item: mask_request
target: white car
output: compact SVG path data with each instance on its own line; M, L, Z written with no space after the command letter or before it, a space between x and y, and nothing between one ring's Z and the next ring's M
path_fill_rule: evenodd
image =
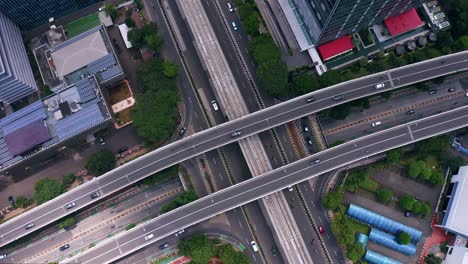
M376 89L380 89L385 87L385 84L383 83L378 83L380 84L376 84L375 87Z
M211 103L214 110L217 111L219 110L219 108L216 101L214 100L212 100Z
M231 3L228 2L227 4L229 12L233 12L234 10L231 4Z
M381 125L381 121L378 121L374 122L371 124L373 128L374 127Z
M290 192L294 191L293 185L289 186L288 185L288 189Z
M232 25L234 31L235 29L235 32L238 28L235 22L233 20Z
M177 231L175 234L176 237L184 233L185 232L183 228L182 230Z
M153 238L154 236L154 234L150 234L145 236L145 240L149 240Z
M76 206L76 203L74 202L72 202L68 204L64 207L67 209L70 209Z
M259 249L255 241L251 241L251 245L254 251L254 252L258 252Z

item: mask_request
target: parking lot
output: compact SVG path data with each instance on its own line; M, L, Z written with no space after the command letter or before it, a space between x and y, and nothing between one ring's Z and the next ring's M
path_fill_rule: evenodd
M431 233L431 218L439 196L442 186L437 186L433 187L425 183L416 181L406 176L406 168L394 164L385 166L385 168L376 168L372 169L370 179L374 180L379 183L381 189L386 189L391 190L394 194L394 199L386 204L377 201L375 193L359 188L353 193L345 191L343 202L346 206L352 203L365 208L419 230L423 232L423 236L417 245L417 253L413 256L407 256L391 249L372 242L368 244L368 249L372 250L405 263L417 263L419 256L424 245L425 240ZM422 202L428 202L431 206L431 211L430 215L423 218L417 215L412 215L406 218L403 210L398 207L398 203L395 197L401 197L405 195L412 195Z

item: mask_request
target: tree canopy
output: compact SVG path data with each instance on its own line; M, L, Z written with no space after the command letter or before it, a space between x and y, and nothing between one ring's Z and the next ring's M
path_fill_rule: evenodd
M291 90L294 95L302 95L307 93L312 92L320 88L318 81L318 79L313 75L312 75L304 73L293 78L291 86Z
M413 207L413 205L416 201L414 197L410 195L405 195L407 196L403 196L399 201L399 205L405 210L411 211Z
M430 206L426 203L425 203L421 205L420 212L422 216L426 216L429 215L430 211Z
M72 173L69 173L65 175L62 178L62 184L63 184L65 188L67 188L76 180L76 176Z
M383 190L379 190L376 195L377 195L377 199L381 202L386 202L390 201L393 196L393 192L389 191L391 190L381 189Z
M111 170L115 167L115 163L116 161L114 155L110 150L104 149L93 154L88 158L86 162L85 167L89 172L96 175L97 176L101 175Z
M355 234L352 232L350 232L351 228L350 220L347 216L340 212L340 213L335 214L335 218L331 225L333 234L334 234L337 239L338 243L347 247L353 245L355 240Z
M409 234L405 232L401 232L398 236L398 240L400 244L405 245L409 244L411 242L411 238Z
M403 154L403 149L401 148L397 148L395 149L389 150L386 154L386 158L388 162L394 163L398 163L401 159Z
M342 205L343 195L343 191L341 188L336 191L332 191L327 193L327 194L322 197L322 202L325 207L330 210L336 210Z
M184 256L191 256L191 263L198 264L204 264L208 262L212 257L216 255L217 252L215 246L211 240L205 235L197 234L198 235L193 235L191 239L182 239L179 243L179 253Z
M33 201L32 200L27 198L24 196L20 195L15 198L15 205L20 208L25 208L32 204Z
M361 243L355 243L347 247L346 255L353 263L357 263L364 255L365 254L365 250L362 245Z
M36 205L39 205L52 199L64 193L65 189L63 185L59 182L58 181L47 178L40 180L36 182L34 189L35 191L33 197L33 198L36 203Z
M251 263L249 258L244 254L241 252L235 250L231 244L223 244L225 245L221 245L218 249L218 255L223 263L226 264L247 264Z
M174 200L161 207L161 213L165 213L196 200L198 197L194 189L190 189L189 191L185 191Z

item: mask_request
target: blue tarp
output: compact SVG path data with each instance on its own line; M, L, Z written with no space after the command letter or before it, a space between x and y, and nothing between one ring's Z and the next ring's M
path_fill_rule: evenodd
M410 243L411 244L403 245L398 243L396 237L387 233L372 228L370 233L369 235L369 239L374 242L390 248L397 251L410 256L414 255L416 252L416 246Z
M368 249L364 257L364 258L368 263L375 264L402 264L402 263L393 259L375 252Z

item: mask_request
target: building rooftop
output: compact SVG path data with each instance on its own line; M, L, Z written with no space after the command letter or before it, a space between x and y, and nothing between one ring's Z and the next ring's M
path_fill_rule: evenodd
M45 84L46 84L54 91L59 90L78 81L87 76L95 75L97 80L101 84L119 76L123 76L123 72L115 55L110 41L105 28L100 25L75 37L59 43L57 42L43 41L37 44L34 49L34 53Z
M396 36L406 32L424 25L424 22L422 21L417 13L415 8L413 8L396 16L391 17L384 20L384 22L388 29L391 36Z
M77 70L87 66L88 64L109 54L103 39L99 31L95 31L80 37L79 36L61 44L60 47L54 48L50 51L50 54L55 66L57 77L61 80L63 80L65 76Z
M3 169L31 155L42 151L112 119L107 106L102 98L99 87L94 77L88 77L80 80L74 84L63 89L41 100L35 102L1 119L0 120L0 168Z
M319 46L318 50L323 60L331 59L332 58L342 54L354 48L354 45L353 45L351 36L347 35L333 41L329 42Z
M468 218L468 166L463 166L459 168L458 174L452 176L451 183L453 183L453 187L451 195L445 216L443 222L442 226L446 229L451 232L462 236L468 238L468 226L466 222Z
M445 260L441 263L444 264L468 264L468 249L465 247L452 247L454 248L449 248L448 254L446 254Z

